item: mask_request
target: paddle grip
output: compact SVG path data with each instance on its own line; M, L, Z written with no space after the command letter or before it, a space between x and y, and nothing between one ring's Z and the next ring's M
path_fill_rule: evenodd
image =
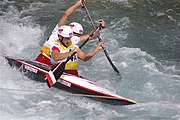
M82 0L81 5L82 8L84 8L84 0Z

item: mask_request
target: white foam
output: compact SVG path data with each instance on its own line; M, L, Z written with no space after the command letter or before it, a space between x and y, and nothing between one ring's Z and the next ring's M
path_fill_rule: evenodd
M40 47L38 43L42 40L42 37L44 33L44 28L40 27L40 25L36 24L33 23L33 18L30 16L26 16L22 17L23 14L28 11L25 9L21 11L17 11L19 10L15 7L10 5L9 7L8 5L8 11L3 13L5 14L1 16L0 17L0 28L1 30L0 35L1 35L0 42L1 48L2 48L4 53L1 54L4 54L12 56L15 54L21 54L22 52L26 53L27 52L23 52L29 47L34 45L34 48ZM33 48L33 47L31 48L32 50Z

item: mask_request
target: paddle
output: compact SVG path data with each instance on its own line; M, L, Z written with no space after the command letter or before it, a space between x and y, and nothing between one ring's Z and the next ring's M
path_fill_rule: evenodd
M75 51L72 55L67 58L65 62L61 62L57 64L53 70L52 72L51 70L46 74L47 82L49 87L53 86L59 78L60 78L64 71L66 63L71 59L72 59L72 58L76 53ZM85 40L79 47L80 49L86 44L93 35L97 33L97 30L98 32L101 28L101 26L100 26Z
M111 60L107 51L104 47L103 50L108 60L115 72L116 72L120 75L121 75L116 67ZM86 12L91 23L94 29L95 28L96 28L91 17L89 12L85 4L84 5L84 1L82 1L82 8L85 8ZM99 40L100 43L102 40L100 37L100 35L99 35L97 37Z

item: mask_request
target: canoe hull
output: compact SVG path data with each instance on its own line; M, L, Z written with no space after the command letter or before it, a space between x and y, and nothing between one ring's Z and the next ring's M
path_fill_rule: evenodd
M53 87L57 88L64 91L72 93L78 96L90 98L94 100L101 101L101 102L113 105L128 105L135 104L136 102L126 98L122 97L107 90L97 85L93 82L87 79L83 78L76 77L69 74L63 74L57 81ZM6 56L5 58L7 59L9 65L13 67L14 67L20 71L26 76L31 79L41 82L47 82L45 79L45 75L50 69L46 66L41 64L34 61L22 60L9 57Z

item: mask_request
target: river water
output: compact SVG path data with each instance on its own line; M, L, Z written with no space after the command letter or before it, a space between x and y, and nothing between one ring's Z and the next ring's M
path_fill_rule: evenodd
M180 0L95 0L87 0L87 7L95 23L100 19L104 19L106 23L106 27L101 32L101 38L106 44L108 52L113 62L122 75L122 79L113 71L103 52L99 52L94 58L87 62L80 61L79 71L82 76L88 78L107 89L127 98L137 101L138 104L126 106L113 106L109 105L89 99L75 96L71 94L52 88L49 89L45 83L41 83L28 79L16 70L10 67L4 57L6 55L18 58L24 58L33 60L37 55L40 48L47 38L63 13L70 5L74 4L74 0L0 0L0 61L1 59L0 68L0 116L1 120L45 120L134 120L180 120L180 30ZM78 8L69 18L69 22L77 21L83 25L86 33L92 29L91 24L85 11L83 8ZM87 52L97 45L97 39L83 46L83 51Z

